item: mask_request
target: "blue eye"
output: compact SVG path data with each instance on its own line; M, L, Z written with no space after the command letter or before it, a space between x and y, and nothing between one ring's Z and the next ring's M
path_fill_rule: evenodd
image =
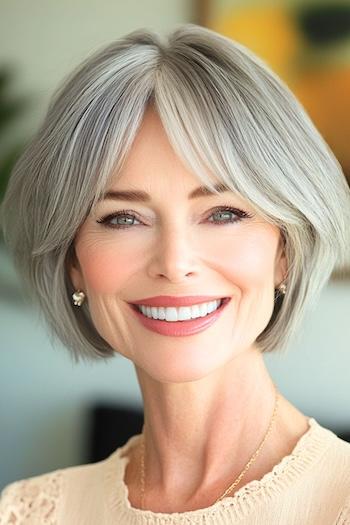
M101 223L108 227L119 229L122 228L129 228L130 226L134 226L133 221L138 219L131 213L124 211L120 211L120 212L107 215L96 222ZM117 223L112 223L112 219L116 219Z
M226 207L220 207L215 210L210 216L219 216L224 217L224 220L220 220L214 221L214 224L222 224L238 222L244 218L252 217L248 213L242 210L228 206L224 206ZM225 219L225 216L229 218ZM230 214L232 214L231 216L230 218Z
M128 210L122 210L116 213L113 213L101 218L97 222L104 225L105 227L113 229L128 229L134 226L140 225L134 223L135 220L140 222L134 214L134 213ZM212 221L207 221L215 225L222 225L239 222L243 219L252 217L252 215L242 210L228 206L220 206L212 210L208 218L217 216L222 218ZM112 220L116 220L116 222L112 222Z

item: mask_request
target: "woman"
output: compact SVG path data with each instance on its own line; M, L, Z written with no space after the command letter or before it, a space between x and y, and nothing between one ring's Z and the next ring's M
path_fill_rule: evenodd
M0 523L111 524L232 524L311 524L350 523L350 445L293 406L276 388L264 364L263 352L282 351L296 330L306 307L314 303L336 264L345 261L350 198L342 169L294 96L261 60L241 45L200 26L188 24L177 27L166 40L145 29L132 32L86 60L67 80L55 95L43 125L16 164L2 208L4 235L25 284L42 309L51 331L70 349L75 359L104 359L120 354L133 361L144 400L144 429L102 462L66 468L9 484L1 494Z

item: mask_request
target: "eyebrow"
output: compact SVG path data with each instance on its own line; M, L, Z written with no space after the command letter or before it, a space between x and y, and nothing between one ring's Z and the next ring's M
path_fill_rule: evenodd
M148 202L151 200L151 196L147 193L143 191L135 190L124 190L122 191L112 190L105 193L100 200L104 200L108 199L117 200L131 201L144 202ZM188 196L189 199L193 199L199 197L210 196L217 194L209 188L205 186L200 186L193 190ZM231 191L224 183L218 183L214 185L215 190L220 193Z

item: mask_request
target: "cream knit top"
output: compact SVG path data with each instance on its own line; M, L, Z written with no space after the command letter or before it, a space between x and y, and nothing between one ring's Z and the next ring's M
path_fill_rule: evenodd
M340 438L330 430L322 426L313 418L309 418L309 429L298 441L293 450L259 480L250 481L228 497L208 507L186 512L163 513L133 508L128 499L128 489L124 482L124 474L129 457L122 457L141 435L135 435L105 459L95 463L69 467L10 483L2 490L0 502L0 525L179 525L191 524L212 525L336 525L350 525L350 444Z

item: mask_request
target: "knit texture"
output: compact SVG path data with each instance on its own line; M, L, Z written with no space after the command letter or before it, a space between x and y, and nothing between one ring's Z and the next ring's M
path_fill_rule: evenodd
M133 508L128 499L128 489L124 482L125 469L130 459L125 454L141 435L135 435L103 461L56 470L48 473L10 483L2 491L0 501L0 525L175 525L227 525L350 525L350 444L341 439L330 430L322 426L313 418L309 418L309 429L298 441L293 450L259 480L250 481L232 495L208 507L186 512L162 513Z

